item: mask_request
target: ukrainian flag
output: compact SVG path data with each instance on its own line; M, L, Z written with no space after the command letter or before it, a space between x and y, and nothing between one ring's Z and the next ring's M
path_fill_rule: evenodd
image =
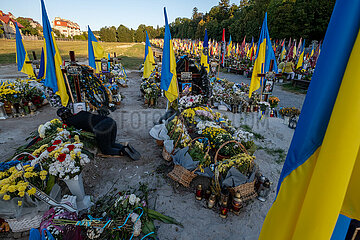
M256 53L255 61L252 74L249 93L249 98L251 98L252 92L253 92L260 88L260 84L261 77L258 76L258 74L265 73L269 71L270 65L270 61L274 59L273 71L277 72L277 67L275 59L275 56L270 39L269 32L267 26L267 13L265 13L265 16L262 27L258 43L258 47Z
M106 57L105 51L104 50L99 43L91 30L89 26L88 27L88 50L89 66L90 66L95 69L96 74L97 73L100 73L101 66L101 62L97 62L94 60L101 60L101 59Z
M314 52L314 44L312 44L312 50L311 48L310 58L313 56Z
M285 58L286 54L285 44L283 44L280 57L280 60L283 60Z
M230 57L231 56L232 48L232 41L231 36L230 34L229 42L227 48L227 56Z
M360 99L358 93L360 86L360 70L359 66L360 58L360 1L356 0L337 1L328 26L323 45L323 52L320 57L309 87L300 117L278 184L276 198L266 217L259 239L296 240L294 239L309 240L336 239L344 239L349 221L344 221L347 217L360 220L360 120ZM333 231L337 220L343 231Z
M302 44L302 46L300 52L300 56L299 56L297 64L296 69L301 68L303 65L304 56L305 46L305 38Z
M209 55L209 49L208 40L207 29L205 29L205 33L203 45L203 50L201 52L201 57L200 64L204 66L205 67L207 72L209 72L209 59L208 61Z
M143 78L149 78L152 72L154 71L155 67L155 62L149 39L147 31L146 32L146 37L145 52L144 63L144 67Z
M179 93L178 92L178 86L176 70L176 61L171 38L171 35L166 12L166 8L164 8L165 22L165 33L164 37L163 56L162 60L161 79L161 83L160 87L165 91L165 95L170 102L174 102L173 101L178 98Z
M47 14L43 0L41 0L42 11L43 33L45 41L46 62L45 77L44 85L48 87L52 88L55 93L60 96L62 105L67 106L69 98L67 92L62 71L61 72L61 68L62 60L58 48L56 44L54 34L51 28L50 22L49 22Z
M42 79L44 78L45 70L45 63L44 48L42 48L41 56L40 61L40 67L37 77L37 79Z
M23 43L21 34L18 27L17 23L15 23L16 31L16 62L18 67L18 71L20 71L32 77L35 77L35 75L32 67L30 63L25 63L30 60L26 51Z

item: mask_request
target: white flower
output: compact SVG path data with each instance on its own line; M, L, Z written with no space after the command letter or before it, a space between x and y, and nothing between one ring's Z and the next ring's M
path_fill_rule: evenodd
M130 214L131 220L134 224L133 229L134 227L134 237L139 236L141 232L141 221L138 214L134 213Z
M129 203L132 205L134 205L136 201L136 195L135 194L131 194L129 197Z

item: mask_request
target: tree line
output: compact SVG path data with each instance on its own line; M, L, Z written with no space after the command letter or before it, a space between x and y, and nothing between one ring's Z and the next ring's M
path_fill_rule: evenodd
M200 13L196 7L193 10L191 19L187 18L176 18L170 26L171 33L173 38L198 39L202 40L204 36L205 28L207 29L209 38L221 41L222 37L222 29L225 28L227 41L230 35L235 42L241 42L246 35L248 43L253 36L256 41L259 35L263 20L266 12L268 12L268 25L270 36L275 39L290 38L305 38L310 41L313 40L320 40L324 37L331 14L336 0L241 0L239 5L234 4L230 5L230 0L220 0L217 6L212 7L209 12L204 13Z
M213 6L207 13L202 13L194 6L191 18L176 18L174 22L170 23L170 30L173 38L200 40L204 38L205 29L207 29L209 39L222 40L222 29L225 28L226 37L227 41L231 35L233 41L241 43L245 35L248 43L252 36L257 41L265 13L268 12L268 26L270 35L273 39L294 38L298 39L302 37L306 39L309 44L312 40L320 40L324 37L331 14L336 0L240 0L239 5L234 4L230 5L230 0L220 0L217 6ZM93 31L97 36L101 36L99 40L109 42L144 42L146 38L145 35L145 29L148 33L150 38L164 38L164 27L155 27L140 24L136 30L122 25L119 26L102 27L99 31ZM33 29L25 18L16 19L25 27L22 31L27 34L35 35L39 35L39 29ZM72 37L78 40L87 40L87 35L85 31L82 35ZM59 31L54 30L54 34L62 36Z

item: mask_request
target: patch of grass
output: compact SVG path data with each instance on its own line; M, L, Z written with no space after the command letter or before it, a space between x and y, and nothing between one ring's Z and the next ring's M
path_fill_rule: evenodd
M276 163L277 162L279 164L284 162L286 157L285 150L281 148L271 148L258 146L259 151L260 149L264 150L267 154L277 157Z
M244 130L253 134L255 139L258 140L264 140L265 138L264 136L258 133L254 132L250 126L244 124L244 125L239 126Z
M123 59L121 61L126 68L133 68L137 69L142 62L144 57L145 52L145 48L143 44L139 43L130 43L108 42L101 42L100 44L104 49L106 53L110 53L112 57L114 52ZM75 51L75 55L77 59L87 59L88 55L88 41L56 41L57 45L59 49L61 57L65 60L69 60L69 51ZM16 47L15 40L0 39L0 64L12 64L16 62ZM45 43L42 40L28 41L24 41L24 46L28 53L30 59L33 59L32 55L32 51L34 51L39 59L41 55L41 50Z
M288 91L294 93L302 94L306 94L307 92L307 90L294 86L296 87L294 87L290 81L289 83L285 83L281 85L282 89L283 90Z

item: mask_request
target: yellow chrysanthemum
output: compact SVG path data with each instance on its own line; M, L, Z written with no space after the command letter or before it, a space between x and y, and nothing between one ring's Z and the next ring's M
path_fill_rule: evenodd
M46 178L46 176L40 176L40 179L44 181Z
M21 197L24 197L25 193L25 191L22 191L17 194Z
M3 198L3 200L7 201L10 200L10 195L4 195Z
M18 201L18 206L22 206L22 201Z
M30 196L35 194L36 193L36 189L35 188L32 188L26 192L30 195Z
M12 193L16 191L16 186L15 185L11 185L8 187L8 191Z

